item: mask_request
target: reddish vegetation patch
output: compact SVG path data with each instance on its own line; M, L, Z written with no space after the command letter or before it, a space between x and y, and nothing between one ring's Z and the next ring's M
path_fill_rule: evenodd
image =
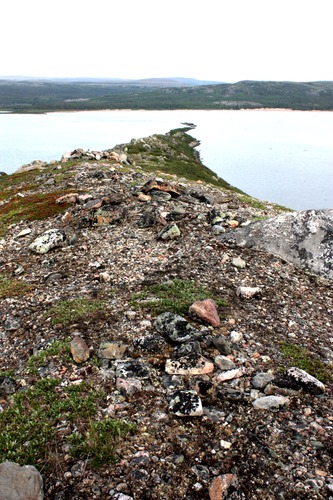
M53 216L63 212L68 208L69 204L64 204L60 205L55 203L56 199L63 195L67 194L68 191L55 191L57 192L45 193L37 193L25 196L23 198L17 197L1 207L0 221L1 225L0 234L5 234L6 228L9 225L22 220L39 220Z

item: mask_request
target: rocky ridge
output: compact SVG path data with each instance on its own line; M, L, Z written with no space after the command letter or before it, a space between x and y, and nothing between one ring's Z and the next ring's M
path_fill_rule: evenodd
M202 165L192 149L196 142L182 130L165 135L141 139L101 153L78 149L51 164L36 163L11 176L2 176L0 263L0 420L11 440L0 442L1 463L7 460L34 466L41 472L45 499L220 499L333 498L332 441L333 411L332 386L333 341L332 332L332 281L303 269L272 253L247 245L230 247L230 241L254 220L280 215L281 207L253 200L230 188ZM51 428L43 449L32 453L34 440L41 428L34 424L32 395L36 394L46 416L52 406ZM113 434L110 425L114 420L134 427L120 428L103 456L93 447L93 421L106 443ZM21 399L21 435L29 428L23 442L12 432L16 406ZM91 414L86 413L81 403L89 401ZM70 410L58 402L72 401ZM20 201L24 209L16 220Z

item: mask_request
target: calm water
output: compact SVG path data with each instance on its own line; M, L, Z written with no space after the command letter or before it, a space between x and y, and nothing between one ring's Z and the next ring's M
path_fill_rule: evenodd
M0 170L11 173L20 166L35 159L46 160L59 159L64 152L80 147L92 149L107 149L121 143L156 133L163 133L180 126L182 122L193 122L198 126L191 134L201 141L199 149L203 163L231 184L258 198L272 201L296 209L321 208L333 208L333 143L332 138L333 112L306 112L273 110L257 111L204 111L178 110L174 111L102 111L67 113L52 113L44 115L18 115L0 114Z

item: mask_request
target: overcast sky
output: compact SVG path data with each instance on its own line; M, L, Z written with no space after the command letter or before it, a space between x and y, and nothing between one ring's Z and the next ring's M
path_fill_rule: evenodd
M0 11L1 18L0 41L1 47L0 76L95 77L121 78L186 77L207 80L234 82L246 79L259 80L283 80L300 81L333 80L332 50L333 46L333 33L332 24L333 0L166 0L52 0L2 0Z

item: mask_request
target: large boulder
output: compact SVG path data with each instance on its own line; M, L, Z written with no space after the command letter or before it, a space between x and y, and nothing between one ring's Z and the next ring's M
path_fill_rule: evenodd
M227 245L259 249L280 257L304 269L333 280L333 209L324 209L322 210L310 210L285 213L273 218L255 222L231 232L220 235L218 239Z
M35 467L28 465L20 466L19 464L12 462L6 461L0 464L0 496L1 500L43 500L43 481L41 476Z

